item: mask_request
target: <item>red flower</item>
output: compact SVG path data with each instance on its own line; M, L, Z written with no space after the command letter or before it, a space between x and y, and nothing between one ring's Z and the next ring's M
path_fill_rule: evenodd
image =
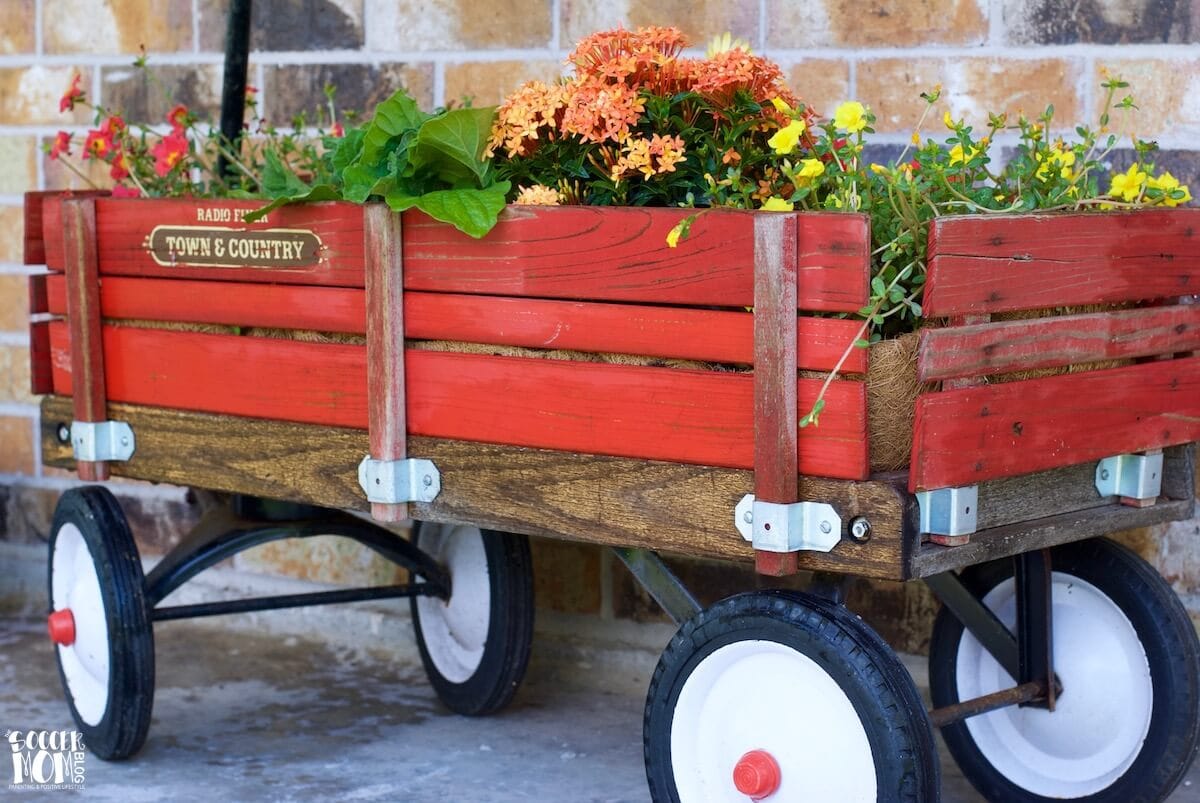
M250 96L257 94L258 88L251 85L247 85L245 90L247 95Z
M188 151L188 142L181 130L177 130L166 136L158 143L154 147L150 152L156 157L155 170L160 177L164 177L174 169Z
M166 119L171 123L173 129L173 133L181 133L186 127L187 119L189 115L187 107L182 104L178 104L169 112Z
M113 198L135 198L140 197L140 193L137 189L118 184L113 187L111 192Z
M331 132L333 136L339 138L344 137L344 128L340 122L334 122L332 127Z
M117 150L114 158L111 164L110 177L118 181L128 177L130 164L127 154L121 150Z
M84 98L84 94L80 86L81 77L80 73L76 72L73 77L70 86L60 99L60 112L64 112L74 109L77 102L83 102Z
M102 134L108 138L110 144L115 144L115 140L119 137L126 131L127 127L123 119L118 115L112 115L103 121L99 130Z
M71 135L65 131L59 131L56 136L48 155L50 159L55 160L62 154L70 155Z
M99 130L92 130L88 132L84 147L84 158L93 158L103 160L111 152L113 145L111 139Z

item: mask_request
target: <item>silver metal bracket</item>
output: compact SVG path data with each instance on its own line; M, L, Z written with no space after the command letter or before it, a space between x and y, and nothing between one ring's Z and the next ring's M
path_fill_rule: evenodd
M925 534L948 536L968 535L977 532L978 512L978 485L958 487L916 492L916 496L920 511L920 533Z
M1102 459L1097 465L1095 484L1099 495L1103 497L1112 496L1140 500L1155 499L1160 495L1163 466L1163 455L1160 451L1156 453L1144 454L1121 454Z
M90 462L127 461L133 456L136 446L134 432L128 423L116 421L90 422L72 421L70 428L70 437L73 455L76 460Z
M432 502L440 492L440 473L431 460L412 458L397 460L376 460L367 455L361 462L358 469L359 483L370 502L392 504L411 502Z
M801 551L814 551L827 552L833 549L841 539L842 525L840 517L831 505L817 502L775 503L758 501L753 494L746 494L735 508L735 525L744 539L752 543L756 550L781 553Z

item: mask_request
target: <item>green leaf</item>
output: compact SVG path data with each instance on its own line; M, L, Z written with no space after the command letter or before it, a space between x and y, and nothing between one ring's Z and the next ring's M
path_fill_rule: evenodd
M341 200L342 196L338 189L332 185L322 184L310 188L304 193L299 195L278 197L266 206L244 215L243 220L247 222L253 222L261 219L271 212L287 204L295 202L311 202Z
M872 293L876 296L883 296L886 292L886 286L882 278L878 276L872 278L871 283Z
M282 163L276 153L267 148L264 153L264 163L261 186L264 193L271 198L291 197L306 194L310 188L289 168Z
M809 426L810 424L815 427L819 424L819 416L826 404L824 399L818 399L814 404L812 408L806 415L802 417L798 423L799 427L802 428Z
M331 158L331 164L334 171L340 174L362 154L365 127L361 127L347 130L344 137L337 140Z
M414 133L430 116L420 111L415 102L402 88L377 107L373 119L365 128L362 137L362 147L356 158L343 171L344 194L347 200L360 203L376 192L378 181L387 175L389 162L395 150L406 148Z
M463 174L460 168L464 167L481 183L485 183L485 175L490 166L489 162L483 159L483 153L488 141L496 107L454 109L439 117L426 121L419 130L413 150L412 163L416 169L431 165L439 175L446 173L452 181Z
M862 349L869 348L870 344L869 340L860 338L854 342L854 347Z
M477 238L483 237L495 224L499 214L503 210L510 185L506 180L482 189L457 189L436 191L420 195L413 205L437 220L449 223L470 236ZM388 202L391 206L393 198L389 195ZM406 201L398 197L397 201Z

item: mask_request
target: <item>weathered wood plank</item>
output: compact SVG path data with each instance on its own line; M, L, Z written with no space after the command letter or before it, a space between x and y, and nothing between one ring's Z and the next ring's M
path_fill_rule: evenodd
M924 314L930 317L1178 297L1200 293L1200 209L1160 209L1124 213L1056 215L960 216L937 219L930 227L928 275L923 303Z
M37 321L30 324L29 330L30 392L35 395L41 395L53 392L52 359L52 352L50 338L50 321Z
M620 546L633 546L695 557L750 561L753 551L733 527L733 509L740 497L754 488L752 472L507 447L416 437L409 440L409 455L435 460L442 477L442 492L434 503L412 505L414 515L425 520L466 522L510 531ZM364 511L368 505L357 485L356 465L369 446L365 431L161 409L114 403L113 416L132 423L138 435L138 450L128 463L112 464L114 473L130 477ZM845 539L830 554L804 553L800 569L843 572L901 580L913 540L903 521L904 494L888 483L805 479L799 497L833 503L845 521L864 515L873 523L873 538L862 546ZM42 401L42 453L46 465L72 468L71 448L57 441L57 425L71 416L71 400L50 396Z
M402 236L401 219L384 204L370 204L365 211L366 260L365 271L367 306L366 334L369 438L370 456L376 460L395 461L407 457L406 397ZM372 503L371 516L380 521L396 522L408 518L408 504Z
M743 374L410 350L406 355L409 434L737 468L753 466L753 377ZM366 349L361 346L106 326L104 331L109 399L206 412L367 429ZM799 439L799 466L802 473L851 479L867 477L865 385L861 382L835 380L827 392L828 407L819 427L806 427ZM55 393L71 393L70 343L64 323L51 324ZM815 379L800 379L798 393L800 409L808 411L822 383Z
M925 394L917 400L910 488L915 490L974 484L983 480L1087 462L1113 454L1141 451L1200 440L1200 358L1184 358L1089 372Z
M74 378L74 420L81 422L101 422L106 420L106 381L104 344L102 340L96 232L95 199L67 199L61 203L62 225L61 239L67 275L67 307L69 319L66 325L73 345L70 357L71 371ZM81 479L98 481L107 479L108 471L104 461L83 461L77 466Z
M918 375L921 382L1083 364L1106 360L1135 358L1200 350L1200 305L1177 305L1028 320L1009 321L951 328L929 328L922 330L918 358Z
M1152 507L1138 508L1115 504L1065 513L1035 520L1007 525L975 533L969 543L958 547L944 547L931 544L922 545L913 558L911 577L919 578L1033 550L1164 522L1189 518L1194 514L1194 502L1190 500L1164 501Z
M61 228L60 201L65 198L93 198L107 196L109 191L79 190L66 191L55 190L51 191L29 191L24 194L23 213L24 230L23 247L23 260L26 265L47 265L47 248L56 254L55 264L58 270L62 270Z
M555 207L508 207L493 231L479 241L415 212L405 213L406 290L584 300L727 306L753 305L753 214L734 210L712 210L698 216L688 237L671 249L666 242L667 233L695 210L573 206ZM867 243L852 247L846 239L859 231L847 229L846 215L814 213L808 221L803 249L805 281L798 304L805 309L829 311L857 311L865 301L861 254Z
M755 218L754 313L754 459L754 494L758 501L787 504L797 501L798 402L796 377L797 367L797 334L796 215L762 215ZM782 553L755 550L756 571L769 576L786 576L797 572L798 560L796 552Z

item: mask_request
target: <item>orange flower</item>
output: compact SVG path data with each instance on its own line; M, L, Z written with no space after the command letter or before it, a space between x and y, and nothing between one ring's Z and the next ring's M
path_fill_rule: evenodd
M574 134L587 142L622 141L629 135L630 129L638 123L645 108L645 102L637 90L622 84L612 84L598 78L588 78L579 83L569 100L562 121L563 133Z
M73 110L76 104L84 102L84 94L80 86L81 77L80 73L75 72L68 90L64 93L60 99L60 112L65 112L69 110Z
M530 81L508 96L498 110L485 156L491 157L498 147L502 146L509 157L529 155L540 138L554 139L557 132L571 90L564 84L549 84L539 81Z
M734 99L737 92L744 91L756 102L764 106L764 114L784 125L789 121L773 102L776 98L788 106L795 107L798 102L795 96L787 87L781 69L772 61L739 48L716 53L712 58L701 61L697 66L694 90L719 105L729 105Z
M675 27L646 26L630 31L620 28L593 34L582 40L567 58L576 68L580 78L604 78L640 87L656 79L661 67L675 61L677 56L688 44L686 37Z

